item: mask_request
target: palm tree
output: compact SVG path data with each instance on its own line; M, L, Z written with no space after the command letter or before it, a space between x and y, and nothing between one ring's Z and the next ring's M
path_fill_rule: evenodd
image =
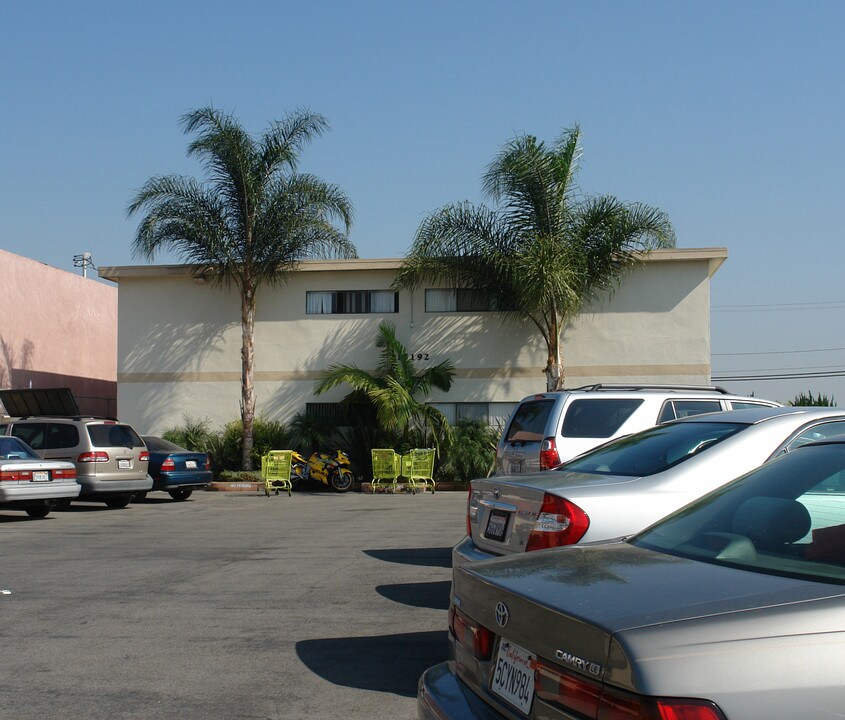
M410 446L411 430L421 430L430 432L436 446L439 437L450 434L448 422L442 413L418 399L427 395L433 387L447 392L451 387L454 374L454 365L449 359L423 371L417 370L406 348L396 337L394 326L384 320L379 326L375 345L380 351L380 360L374 373L370 373L353 365L332 365L322 375L315 388L315 394L319 395L343 383L353 388L347 400L354 401L364 396L375 406L377 422L385 429L401 437L401 443Z
M547 346L547 390L562 389L565 378L561 344L562 331L590 299L617 286L625 269L642 260L645 251L659 247L674 247L674 232L665 212L645 205L623 203L611 196L581 197L574 181L581 153L581 132L577 126L564 132L550 148L530 134L519 136L507 143L489 166L483 178L483 189L498 207L494 209L464 203L445 206L428 216L418 229L411 249L395 279L396 287L415 287L425 280L447 282L453 287L470 289L492 309L520 320L530 320L539 330Z
M295 171L302 146L329 128L323 116L302 110L273 123L258 138L249 135L234 117L209 107L190 112L181 119L185 134L197 134L188 147L188 155L199 158L209 177L203 184L190 177L172 175L151 177L128 205L127 215L145 211L132 246L136 255L152 259L158 251L170 250L197 268L218 286L236 287L240 294L242 337L241 413L243 429L243 468L251 470L255 408L253 374L256 301L260 286L282 283L301 260L313 258L358 256L347 235L353 218L351 204L341 189L310 175ZM343 231L334 225L337 220L343 224Z

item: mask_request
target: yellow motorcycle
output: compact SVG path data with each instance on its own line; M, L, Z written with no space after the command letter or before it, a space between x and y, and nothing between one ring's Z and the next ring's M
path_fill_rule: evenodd
M307 461L298 453L294 451L292 456L291 475L291 480L294 486L301 480L316 480L330 487L337 492L347 492L353 484L353 477L348 456L342 450L338 450L333 454L318 452L314 452Z

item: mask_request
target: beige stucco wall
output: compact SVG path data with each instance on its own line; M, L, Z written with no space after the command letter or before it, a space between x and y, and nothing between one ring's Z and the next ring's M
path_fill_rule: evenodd
M424 313L424 289L400 292L399 313L363 315L305 315L305 295L308 290L373 290L389 288L398 260L307 263L278 288L264 288L258 298L255 367L257 410L263 417L286 420L311 401L339 401L347 392L340 387L317 399L311 392L320 372L335 363L352 364L372 371L379 357L373 341L380 321L391 321L410 353L428 355L420 367L450 358L457 367L455 384L449 394L434 392L429 401L509 403L545 388L545 345L532 325L507 321L495 314ZM186 266L101 268L101 274L119 281L118 400L120 416L143 432L156 432L181 423L185 415L209 419L215 428L239 416L241 331L237 293L206 282L198 282ZM709 278L725 257L724 249L656 252L648 262L632 271L616 294L588 309L563 335L568 386L600 382L653 382L708 383L710 374Z
M113 414L117 371L117 288L92 278L86 278L0 249L0 307L4 308L0 329L0 386L5 388L71 386L83 411L101 414Z

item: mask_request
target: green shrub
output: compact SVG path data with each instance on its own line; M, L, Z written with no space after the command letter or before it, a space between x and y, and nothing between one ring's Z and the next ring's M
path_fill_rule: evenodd
M812 406L835 407L836 403L834 398L823 395L819 392L818 396L814 397L812 391L810 391L806 394L803 392L795 396L794 400L789 404L793 406Z
M495 456L498 439L498 433L481 420L459 420L453 428L454 437L444 454L439 473L440 481L451 480L467 481L477 478L489 476L495 466Z

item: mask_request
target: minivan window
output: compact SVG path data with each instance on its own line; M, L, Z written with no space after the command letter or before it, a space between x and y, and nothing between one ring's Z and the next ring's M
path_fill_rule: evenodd
M525 402L517 410L508 428L505 440L509 442L540 442L545 436L545 430L549 415L554 404L554 399L543 399L535 401Z
M609 443L555 469L556 470L639 477L656 474L681 463L740 431L751 426L737 423L720 423L682 422L653 428Z
M79 436L78 431L75 425L64 423L51 423L49 427L47 441L46 445L47 449L54 449L75 448L79 443Z
M132 428L126 425L97 424L87 426L88 431L93 447L144 447L142 440Z
M34 450L43 450L45 447L45 431L47 427L47 423L15 423L12 427L11 434L21 439Z
M598 399L577 399L569 405L563 421L562 430L562 437L583 438L607 438L612 436L624 423L642 403L642 399L629 398L617 399L608 398Z

